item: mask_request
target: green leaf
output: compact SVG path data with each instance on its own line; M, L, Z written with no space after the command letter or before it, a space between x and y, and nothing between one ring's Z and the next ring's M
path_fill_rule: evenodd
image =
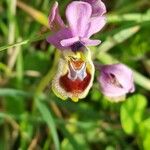
M51 110L47 108L40 100L41 99L36 98L35 100L36 100L37 107L42 116L43 119L47 124L51 133L52 137L54 141L55 147L56 150L59 150L60 148L59 140L58 137L56 128L54 120L52 115L50 111Z
M137 94L133 96L127 99L128 100L124 102L121 107L121 113L120 111L121 119L121 123L124 130L127 134L132 134L138 131L139 126L143 118L143 114L147 104L146 98L143 95Z
M1 51L14 47L26 44L30 41L29 40L26 40L16 43L4 46L0 47L0 51Z
M150 15L148 12L144 14L138 13L124 14L123 15L113 14L109 14L107 19L109 23L114 23L124 21L132 21L139 22L150 21Z
M35 19L36 21L45 26L48 28L49 28L48 21L48 17L43 13L38 10L35 9L24 3L20 1L17 1L17 3L18 7L25 11L27 13Z
M98 49L100 52L96 54L98 54L99 57L103 51L104 52L105 52L109 50L118 44L119 44L130 38L132 36L139 31L140 27L141 26L132 26L134 27L127 28L122 30L111 37L108 37L108 39L100 45Z
M140 135L144 138L150 131L150 118L147 119L140 123ZM147 133L147 131L148 131L148 132Z
M83 144L80 145L78 140L77 140L75 136L73 136L71 135L75 133L73 133L71 134L66 128L64 125L63 125L59 126L59 127L61 131L65 137L66 138L62 141L61 146L61 148L62 150L67 149L76 150L77 149L81 149L81 145Z
M33 95L31 93L25 92L21 90L6 88L0 88L0 96L13 96L11 97L19 96L26 97L30 97Z
M49 55L46 54L40 51L35 52L37 53L30 53L26 54L26 56L24 58L24 70L32 70L37 71L43 74L44 74L46 73L50 63L52 62L49 62Z
M140 126L139 130L140 128L140 135L142 139L142 143L143 147L144 150L149 150L150 146L150 141L149 143L150 139L150 118L147 119L142 122L141 121L139 128Z
M26 100L25 102L24 97L20 96L12 96L14 97L10 96L7 96L5 99L5 108L7 112L14 115L19 113L20 114L24 113L25 109L25 104Z
M150 133L149 131L149 135L147 135L143 142L143 144L144 150L149 150L150 146Z
M70 133L69 137L68 135L66 135L67 137L66 139L65 137L61 144L61 149L64 150L75 150L80 149L80 150L84 149L89 150L88 144L86 142L85 138L82 134L74 133L74 135L73 137Z
M29 39L23 40L23 41L12 44L7 45L3 46L0 47L0 52L6 50L10 48L15 47L22 45L23 45L34 42L39 41L45 39L46 39L46 37L51 33L44 33L44 34L37 36L39 35L34 35L36 36Z

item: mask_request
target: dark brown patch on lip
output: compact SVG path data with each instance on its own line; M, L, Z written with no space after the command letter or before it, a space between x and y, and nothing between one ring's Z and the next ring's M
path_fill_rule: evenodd
M87 87L89 84L91 79L91 75L87 72L87 76L85 77L83 81L82 81L79 79L74 80L74 81L68 78L68 73L65 75L60 77L59 82L61 86L66 92L70 92L75 94L79 94L83 92Z

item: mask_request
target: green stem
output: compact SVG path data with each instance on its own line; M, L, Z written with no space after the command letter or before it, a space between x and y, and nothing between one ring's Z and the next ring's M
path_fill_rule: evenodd
M15 39L15 21L16 7L16 0L10 0L9 2L8 0L9 15L9 25L8 40L9 45L10 44L14 43ZM8 52L8 66L10 63L10 58L13 53L13 49L11 48L9 48L7 52Z
M35 91L36 96L37 94L41 94L45 88L49 83L52 79L56 71L57 63L58 65L58 60L60 56L60 54L57 50L55 53L55 55L54 62L52 67L48 72L41 80L38 85Z
M23 56L22 51L23 50L19 49L19 52L16 65L17 79L17 86L18 88L22 88L23 80ZM16 48L16 50L17 50L17 49Z
M32 116L36 116L35 115L37 109L39 111L50 129L54 128L53 129L52 131L51 129L53 139L57 150L59 150L59 142L57 133L54 122L53 121L53 117L51 115L49 109L48 111L45 106L38 97L43 92L45 88L49 83L52 79L56 71L57 66L60 55L59 51L56 51L55 53L54 62L52 67L48 72L41 80L37 86L37 88L36 88L34 97L32 107ZM52 120L47 121L47 114L49 119L50 118ZM46 114L45 111L43 114L43 110L45 110L45 108L46 110Z
M12 44L11 44L4 46L0 47L0 51L3 51L8 49L11 48L18 46L23 45L34 42L39 41L45 39L45 37L46 37L52 33L48 32L46 33L45 33L39 36L36 35L35 37L28 39L27 39L23 41Z

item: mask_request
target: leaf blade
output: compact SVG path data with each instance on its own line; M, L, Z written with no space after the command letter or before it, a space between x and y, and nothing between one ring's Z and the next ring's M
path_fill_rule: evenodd
M48 109L40 100L41 99L36 98L35 101L36 99L36 105L44 120L47 124L50 130L51 130L52 136L55 146L56 150L59 150L60 148L59 140L58 137L56 128L54 120L51 113Z

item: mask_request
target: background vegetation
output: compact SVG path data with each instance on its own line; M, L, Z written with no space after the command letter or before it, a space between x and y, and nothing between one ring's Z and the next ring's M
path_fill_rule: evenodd
M67 101L62 101L53 94L50 88L50 82L54 74L57 65L58 55L55 51L54 47L48 44L45 39L49 31L47 24L47 17L54 0L24 0L20 1L12 0L1 0L0 3L0 150L18 149L55 150L109 150L135 150L139 149L150 150L150 91L150 40L149 36L150 32L150 0L104 0L108 11L107 16L108 22L104 29L95 36L103 41L99 47L90 47L93 54L93 60L104 64L108 64L120 61L126 64L133 69L136 86L136 92L128 96L125 102L119 103L112 103L108 101L101 95L97 81L98 72L96 73L94 85L87 97L76 104L69 100ZM61 10L61 14L64 19L65 8L70 0L58 0Z

